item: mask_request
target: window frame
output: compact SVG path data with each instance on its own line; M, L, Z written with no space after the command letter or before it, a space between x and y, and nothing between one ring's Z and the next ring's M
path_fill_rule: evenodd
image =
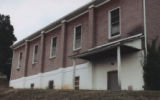
M18 57L18 64L17 69L20 69L22 66L22 58L19 56L21 56L21 53L23 58L23 52L19 52ZM21 58L21 59L20 60L20 58Z
M108 11L108 38L111 39L116 38L120 36L121 36L121 11L120 7L115 7L117 8L114 8ZM111 36L111 27L112 29L111 22L111 12L116 10L119 9L119 34L114 36Z
M78 50L82 48L82 24L80 24L75 26L74 27L74 35L73 39L74 37L73 42L73 51L74 51ZM81 40L80 45L81 43L80 47L76 48L75 49L76 37L76 28L78 27L81 26Z
M56 38L56 48L57 50L57 40L57 36L53 36L51 39L50 46L50 57L49 58L51 59L56 57L56 51L57 51L56 49L55 51L55 55L52 56L52 52L54 52L52 50L53 46L52 48L53 43L53 39Z
M37 44L35 44L33 50L32 63L32 64L39 63L37 62L39 61L35 61L35 48L37 45L39 50L39 45ZM37 51L37 57L38 55L38 49ZM37 59L38 60L38 56Z

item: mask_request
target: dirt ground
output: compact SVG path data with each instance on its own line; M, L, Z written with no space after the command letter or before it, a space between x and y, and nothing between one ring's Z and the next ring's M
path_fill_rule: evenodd
M160 100L160 91L91 91L83 90L79 91L65 90L40 90L36 89L32 90L20 89L0 89L0 100Z

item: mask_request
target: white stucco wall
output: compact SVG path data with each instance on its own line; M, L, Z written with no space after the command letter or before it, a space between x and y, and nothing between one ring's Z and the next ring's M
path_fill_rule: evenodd
M117 70L117 69L116 65L117 67L116 58L107 58L107 59L100 61L95 62L94 65L94 89L97 90L107 90L108 86L107 88L107 74L109 71L113 71Z
M63 69L62 68L49 72L43 73L41 79L40 83L41 81L41 87L39 88L47 88L48 86L48 82L52 80L54 80L54 84L56 89L61 89L62 87L61 88L62 82L62 73Z
M121 82L122 86L121 86L123 90L128 90L129 85L130 86L134 89L132 90L143 90L143 88L142 88L144 83L143 82L143 70L142 65L143 67L142 63L143 65L143 51L139 51L139 52L132 53L125 55L122 56L122 67L121 72L122 70L121 74L122 72L121 77Z
M143 55L143 51L139 51L134 53L122 55L121 60L121 70L120 75L121 81L121 89L124 90L128 90L128 86L129 87L131 86L133 90L143 90L142 85L143 87L143 71L142 67ZM94 89L97 90L107 90L107 74L108 72L117 70L117 62L116 58L108 58L102 61L95 62L94 67Z
M10 82L10 86L16 88L30 88L30 86L33 82L34 86L34 88L44 88L44 89L48 87L48 83L50 80L54 80L55 88L56 89L73 89L73 66L66 68L62 68L49 72L44 73L40 73L36 75L20 78L15 80L11 80ZM92 67L90 63L91 62L86 62L88 63L77 65L76 67L75 76L80 76L80 89L92 89Z
M26 77L23 77L15 80L11 80L10 83L10 87L23 88L24 88L25 78Z

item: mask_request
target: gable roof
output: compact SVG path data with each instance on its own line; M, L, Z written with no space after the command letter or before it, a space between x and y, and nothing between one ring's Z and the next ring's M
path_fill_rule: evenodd
M32 34L20 41L11 46L11 48L16 48L17 46L24 45L25 41L27 40L31 40L36 37L40 35L42 31L43 32L48 33L49 31L50 30L57 27L57 26L61 26L62 21L66 21L66 22L73 18L77 16L80 17L80 14L84 14L88 12L88 8L92 6L93 5L95 6L93 7L98 7L112 0L92 0L92 1L79 8L72 12L62 17L56 21L54 21L54 22L39 30Z

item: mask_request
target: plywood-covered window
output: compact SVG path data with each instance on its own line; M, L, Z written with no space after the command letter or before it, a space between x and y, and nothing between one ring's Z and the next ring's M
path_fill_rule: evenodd
M114 9L110 11L109 12L109 36L110 38L115 37L120 35L120 8L115 8L117 9Z
M74 50L79 49L81 48L82 34L82 27L83 26L79 25L75 27L74 32Z
M54 81L52 80L50 80L48 84L48 88L50 89L54 89Z
M50 58L54 58L56 55L56 49L57 41L57 37L53 37L51 40L50 53Z
M79 90L80 77L78 76L76 76L75 79L75 90Z
M30 86L31 89L34 89L34 83L31 83Z

